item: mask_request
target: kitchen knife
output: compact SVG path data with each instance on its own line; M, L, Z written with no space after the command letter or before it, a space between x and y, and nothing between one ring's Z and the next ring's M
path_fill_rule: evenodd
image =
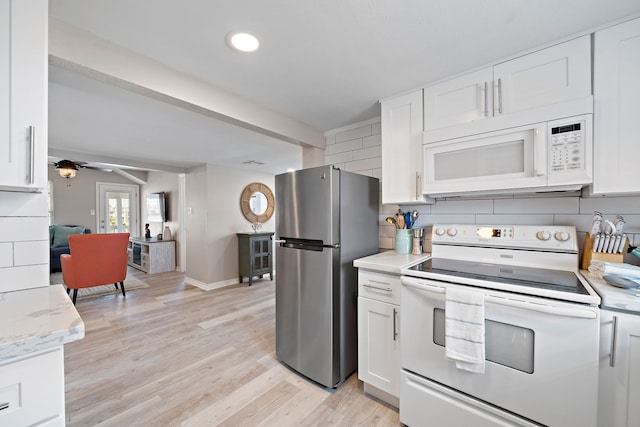
M616 235L611 235L609 245L606 252L609 253L613 253L613 251L615 244L616 239Z
M605 239L601 239L601 244L599 247L599 248L598 252L606 252L607 249L610 241L610 234L606 234L604 238Z
M601 234L600 233L596 233L595 236L592 249L592 252L597 252L598 247L600 243L601 238Z

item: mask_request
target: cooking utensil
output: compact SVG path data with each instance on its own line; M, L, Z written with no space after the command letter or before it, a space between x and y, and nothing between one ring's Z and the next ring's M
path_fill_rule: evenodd
M397 227L397 223L395 218L390 216L388 217L387 217L385 221L390 224L392 224Z
M414 226L419 216L419 212L416 210L414 210L411 215L412 219L412 223Z
M401 229L405 229L406 228L405 219L403 215L399 215L397 218L397 228Z
M412 228L412 226L411 213L407 212L405 214L404 212L405 223L407 228Z

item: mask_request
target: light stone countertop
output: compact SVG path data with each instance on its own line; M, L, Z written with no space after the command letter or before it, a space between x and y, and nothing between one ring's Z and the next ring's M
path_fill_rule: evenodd
M628 289L620 288L609 284L603 279L592 273L587 270L581 270L580 272L585 278L596 292L601 296L601 307L630 312L636 314L640 313L640 288Z
M16 357L27 355L31 353L62 345L83 338L85 330L84 324L62 284L31 289L0 293L0 362Z
M423 261L429 259L432 255L429 253L424 253L420 255L404 254L397 254L395 251L391 250L354 260L353 263L354 267L370 270L395 274L399 275L402 269Z

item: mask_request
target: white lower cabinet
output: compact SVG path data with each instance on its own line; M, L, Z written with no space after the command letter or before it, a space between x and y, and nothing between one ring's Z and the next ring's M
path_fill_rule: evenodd
M365 383L365 391L397 407L400 388L400 307L399 302L400 286L400 276L359 271L358 323L358 378Z
M0 426L65 426L64 377L63 348L59 347L38 354L22 358L12 359L8 361L0 362Z
M636 315L602 309L601 314L600 350L598 426L625 427L640 426L640 370L640 316Z

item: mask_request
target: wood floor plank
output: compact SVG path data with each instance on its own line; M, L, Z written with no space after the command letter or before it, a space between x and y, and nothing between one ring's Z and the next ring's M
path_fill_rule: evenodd
M350 425L399 426L398 411L366 395L355 374L336 390L327 390L297 374L279 362L275 356L275 286L273 281L258 280L250 287L243 283L207 292L185 284L183 274L176 272L149 275L129 269L129 273L148 283L150 287L128 291L127 296L113 295L79 300L77 308L85 323L85 339L65 345L66 418L68 426L215 426L220 425L301 426Z

